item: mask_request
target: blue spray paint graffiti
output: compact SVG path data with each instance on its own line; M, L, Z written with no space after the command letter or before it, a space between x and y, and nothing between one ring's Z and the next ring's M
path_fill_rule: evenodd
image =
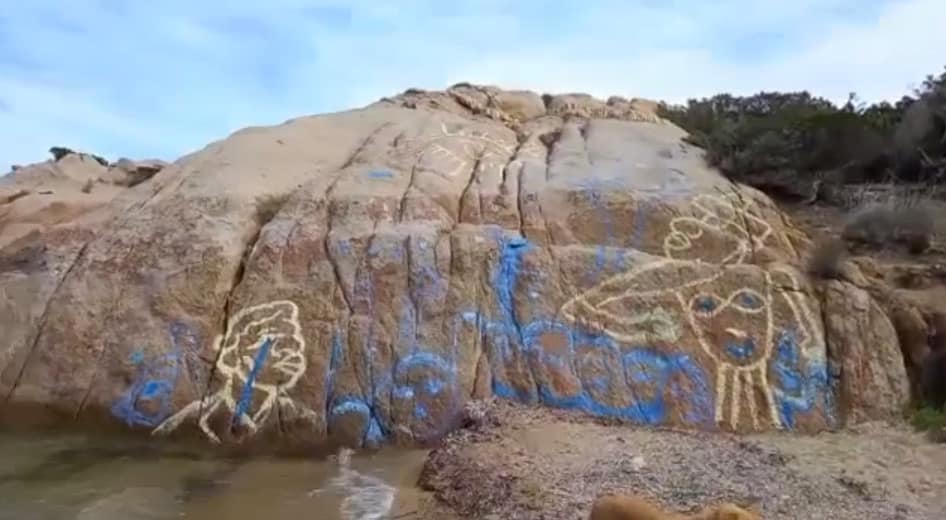
M139 365L144 362L145 357L143 351L140 349L135 349L129 357L130 362L135 365Z
M649 191L663 202L692 196L693 190L685 173L675 168L668 168L668 174L663 176L658 187L651 189L638 189L637 207L633 217L633 227L629 241L625 243L616 236L612 210L602 200L602 194L622 189L622 178L598 178L582 179L577 185L586 195L597 216L597 220L605 226L605 237L596 247L595 261L588 275L590 284L596 281L607 268L609 261L608 248L614 246L618 248L613 261L613 270L618 271L626 267L628 249L643 250L648 217L652 210L653 203L644 197L644 193Z
M668 168L668 175L663 176L659 186L655 190L651 190L661 202L665 203L671 201L686 198L693 195L693 190L686 174L677 168ZM634 229L630 247L641 250L645 247L644 238L649 217L654 207L653 203L642 195L645 190L641 190L637 203L637 210L634 216Z
M525 258L535 247L525 238L498 231L494 234L499 254L490 274L496 300L480 308L460 309L447 336L453 344L430 346L417 333L424 319L417 302L445 295L446 286L436 269L411 265L412 277L418 281L410 301L404 301L398 329L398 351L407 353L384 368L373 366L373 334L369 331L365 357L369 381L364 395L331 395L330 419L351 415L361 417L363 444L381 443L396 429L406 428L418 438L443 432L464 399L457 378L458 331L465 327L483 340L489 357L492 392L498 397L523 402L537 402L547 406L582 411L592 415L618 418L641 424L656 425L672 421L697 426L712 426L715 415L715 392L699 362L677 346L672 352L655 346L622 344L605 334L540 316L526 316L516 311L516 295L534 290L523 285L543 275L531 272ZM784 425L794 428L797 416L815 410L818 398L830 399L824 367L800 365L797 346L791 333L780 336L773 367L778 405ZM759 347L747 339L722 346L733 359L752 358ZM333 343L329 374L335 374L343 348L338 338ZM693 311L712 313L720 303L706 298L696 301ZM764 303L749 294L740 296L739 305L756 310ZM833 402L823 407L833 411Z
M132 384L111 407L112 414L131 426L141 426L154 427L171 414L171 398L182 369L186 369L192 383L199 386L204 379L200 376L200 363L196 353L200 343L196 334L188 326L176 321L170 328L171 347L167 353L148 360L143 350L138 348L129 355L129 360L136 368L136 376Z
M330 397L333 403L329 412L330 424L352 414L360 417L363 425L362 445L373 446L384 441L394 429L401 428L417 439L435 438L447 431L451 419L456 417L462 404L462 399L457 382L457 369L454 361L447 359L424 346L417 345L413 352L397 360L389 370L380 370L374 373L370 383L371 389L363 395L346 395ZM380 406L387 397L390 407ZM435 414L431 409L432 405L438 407ZM406 414L399 413L406 409Z
M507 237L497 234L496 239L499 245L500 254L493 278L494 287L500 319L494 322L479 316L476 322L483 328L483 333L489 337L494 350L491 356L491 364L493 373L492 388L494 394L500 397L525 402L531 402L534 396L523 389L517 389L510 385L506 376L512 365L517 359L522 362L521 356L515 354L522 352L523 334L515 312L514 297L519 280L523 255L532 250L533 246L523 237Z
M796 424L796 415L812 412L817 407L819 396L822 400L823 410L830 425L836 424L837 418L835 412L834 392L829 383L826 363L817 363L805 364L801 359L794 330L785 330L780 334L776 347L773 368L775 377L774 386L781 422L787 429L794 429Z
M369 388L364 390L362 394L355 394L350 392L338 393L336 387L336 381L345 353L344 336L337 329L333 338L332 349L327 377L326 418L329 432L332 433L345 418L353 416L364 424L361 434L360 445L375 446L384 441L385 435L382 429L376 402L376 389L373 365L374 347L373 342L373 319L368 332L364 355L361 359L363 373L367 375ZM373 316L373 286L370 271L364 264L364 271L356 279L354 285L354 299L368 304L368 316ZM368 248L368 256L377 256L386 251L373 241Z
M446 286L436 270L411 266L420 291L403 304L398 330L398 345L407 353L388 368L373 367L374 345L369 332L365 358L369 388L361 395L330 395L330 423L351 415L361 417L363 445L383 442L395 429L407 429L416 438L435 437L445 432L458 414L464 398L457 380L458 331L465 327L486 340L490 361L493 393L502 398L585 411L595 415L621 418L639 423L656 424L666 422L675 411L684 422L702 425L713 418L712 394L700 367L686 354L666 353L647 347L620 345L606 335L588 332L557 321L534 318L521 324L515 308L515 296L525 273L524 256L535 248L525 238L499 233L493 234L500 252L491 279L494 286L496 318L492 319L476 308L463 311L453 321L450 344L433 348L419 339L417 329L424 320L413 302L443 296ZM334 345L332 359L340 358L341 343ZM559 348L549 348L546 339L558 340ZM526 377L510 378L511 370L517 370ZM380 406L382 396L388 398L389 407ZM371 289L370 280L355 285ZM667 399L680 404L672 411ZM330 362L330 374L334 373L337 361ZM621 395L634 397L621 403ZM394 256L401 257L401 252L389 251ZM525 385L531 376L534 386Z
M392 172L383 170L372 170L367 173L367 177L374 179L389 179L394 177L394 174Z
M438 436L444 432L461 408L462 398L458 390L456 362L456 332L451 333L455 342L442 348L432 348L420 341L418 329L424 321L423 309L442 304L447 293L447 284L436 268L432 242L421 237L412 238L401 243L401 248L386 248L376 243L369 248L369 254L385 257L387 261L400 262L407 257L412 282L409 287L409 298L404 298L398 330L398 351L407 351L405 356L393 360L389 367L376 366L375 326L373 285L370 271L366 270L356 284L356 291L368 305L369 328L363 360L363 372L368 376L363 395L334 395L334 377L344 349L340 336L336 334L329 371L329 408L328 415L330 428L346 417L354 416L362 426L362 444L370 446L378 444L388 438L395 429L406 431L416 439ZM447 353L446 358L437 352Z
M237 403L233 416L231 424L236 425L242 418L251 405L254 388L254 384L261 370L267 359L274 341L271 337L266 337L258 349L253 361L253 365L247 377L247 379L241 391L240 399Z
M554 407L580 410L595 415L622 418L639 423L656 424L666 421L669 412L666 405L667 392L687 407L682 420L694 424L704 424L712 420L714 411L712 394L702 369L688 355L662 353L650 348L620 345L608 336L551 320L537 319L521 325L513 307L513 299L522 269L523 255L533 248L525 239L499 237L500 256L493 279L501 317L498 321L485 320L472 311L464 314L465 320L477 322L492 344L493 391L497 396L527 402L533 401L530 393L516 388L504 377L510 365L517 357L526 359L536 386L539 402ZM652 396L621 405L614 402L614 395ZM548 348L542 342L545 337L551 338L555 348Z
M756 348L755 341L751 338L745 338L744 340L738 341L732 341L727 343L725 348L727 353L733 360L745 362L753 358L756 352Z
M337 329L333 336L329 364L326 376L326 400L327 406L326 413L326 417L330 416L327 403L331 403L335 394L335 382L341 362L343 353L343 341L342 334Z
M615 244L616 238L615 226L612 217L612 212L602 200L602 193L607 193L618 188L621 180L613 178L592 178L581 181L580 185L588 200L597 215L597 220L605 226L605 235L603 240L597 245L594 264L588 275L589 283L595 282L609 265L608 248L614 246L620 247L613 261L615 270L622 270L625 266L626 247L622 244Z
M712 395L700 367L688 355L663 353L648 347L623 347L606 335L589 333L561 323L540 320L532 322L526 327L524 347L539 368L532 373L537 380L540 402L551 407L580 410L593 415L618 418L642 424L660 424L667 420L669 412L666 402L667 392L688 408L683 414L684 421L693 424L705 424L713 419ZM566 393L557 388L553 379L562 377L563 373L577 383ZM555 336L564 347L552 352L542 344L542 337ZM615 403L615 396L636 396L624 405Z

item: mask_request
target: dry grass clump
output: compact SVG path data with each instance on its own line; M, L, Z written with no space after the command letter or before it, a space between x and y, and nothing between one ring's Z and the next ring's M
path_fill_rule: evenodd
M836 239L828 240L816 245L808 260L807 269L810 274L815 277L825 279L838 279L841 275L841 266L846 257L848 252L847 245L844 241Z
M931 247L935 231L935 218L932 210L928 205L921 202L912 204L878 203L865 205L851 215L842 232L842 237L847 241L862 244L875 249L880 249L904 246L910 254L921 254Z

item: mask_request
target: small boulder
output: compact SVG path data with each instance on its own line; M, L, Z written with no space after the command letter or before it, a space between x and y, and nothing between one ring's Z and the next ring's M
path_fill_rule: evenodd
M844 423L849 425L871 420L881 420L898 417L911 398L907 373L896 330L890 319L870 293L847 283L832 280L825 285L822 314L825 318L824 326L830 364L840 367L841 378L839 392L839 405Z
M135 161L125 158L121 158L110 168L109 175L113 183L127 187L132 187L148 180L167 166L166 162L158 160L151 160Z

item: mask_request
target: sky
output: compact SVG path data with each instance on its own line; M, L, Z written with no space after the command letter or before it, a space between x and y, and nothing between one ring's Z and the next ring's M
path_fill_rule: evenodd
M721 92L746 95L763 90L806 90L842 102L852 90L864 101L895 100L946 65L946 0L469 0L456 5L444 0L161 0L2 0L0 12L0 173L12 165L46 160L50 145L66 146L115 159L122 157L173 160L246 126L278 124L293 117L360 107L409 88L442 89L461 81L553 93L585 92L604 98L615 95L680 102Z

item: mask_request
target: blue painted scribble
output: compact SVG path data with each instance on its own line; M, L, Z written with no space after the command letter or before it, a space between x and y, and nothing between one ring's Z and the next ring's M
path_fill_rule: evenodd
M619 271L626 268L628 252L632 249L643 250L648 217L653 205L648 199L643 197L643 192L650 191L663 202L688 197L694 193L685 173L675 168L669 168L668 175L663 176L658 186L650 190L637 189L640 193L636 199L637 207L633 217L633 227L630 238L626 243L620 240L616 233L613 219L614 213L602 200L602 193L623 189L623 179L616 177L593 177L579 180L576 184L580 192L585 194L597 216L596 220L605 226L605 238L596 245L594 263L587 275L588 283L594 283L609 266L609 248L616 249L613 260L612 271Z
M610 260L608 252L610 246L618 245L617 253L613 259L613 270L621 270L625 267L627 250L623 244L614 244L617 240L612 211L602 200L602 192L612 191L617 188L621 180L612 178L605 179L593 178L582 182L582 191L586 193L587 198L597 215L597 220L603 224L605 229L604 239L596 247L594 263L588 274L588 283L595 283L608 266Z
M363 446L376 446L383 442L386 436L377 419L377 414L365 400L364 396L354 395L344 395L333 397L333 404L330 408L329 417L330 425L346 416L353 414L364 419L365 423L361 436L360 443Z
M425 308L434 312L443 307L449 285L437 268L433 242L423 237L412 236L409 240L398 241L398 247L382 247L377 240L369 247L369 254L382 258L387 262L401 262L406 256L411 282L408 295L403 298L397 333L397 352L407 352L403 357L393 359L390 367L377 367L375 361L377 351L374 334L375 323L373 286L370 269L365 269L356 280L356 297L366 302L369 327L366 341L363 370L367 377L364 394L335 395L334 380L336 363L330 362L328 378L328 421L330 430L344 417L357 417L356 423L361 425L361 444L367 446L376 445L388 438L395 429L406 430L416 438L436 437L444 433L462 409L463 400L457 379L456 356L458 329L463 319L458 315L451 333L452 345L426 345L421 339L419 330L425 318ZM344 346L339 338L333 341L333 359L341 358Z
M348 239L340 239L334 243L340 257L348 259L352 254L352 242Z
M645 347L628 348L619 344L607 335L586 331L560 322L537 320L527 325L525 333L525 348L540 369L534 371L541 404L553 407L578 410L597 416L619 418L640 424L659 424L667 421L669 413L666 402L668 392L687 408L682 420L695 425L708 423L713 416L711 392L701 368L688 355L664 353ZM581 385L574 394L562 394L548 377L548 372L569 375ZM565 340L565 348L552 353L542 345L541 338L550 332ZM628 395L636 396L635 400L623 406L608 402L607 396Z
M757 297L753 295L746 292L742 292L739 297L739 305L744 308L752 310L761 309L764 305L762 301Z
M411 412L412 434L417 438L427 439L438 437L448 430L454 418L458 417L462 403L462 399L457 380L457 369L455 363L438 354L428 351L419 350L400 359L393 369L390 385L392 398L392 407L407 407ZM437 404L442 412L436 417L431 417L430 404Z
M711 313L717 309L719 303L715 297L709 296L703 296L695 300L694 308L695 311L706 314Z
M154 427L171 414L171 398L182 370L187 369L193 384L199 383L194 378L200 367L196 360L199 341L195 333L188 326L176 321L171 327L169 333L171 346L167 352L152 359L148 359L142 349L137 349L129 355L129 360L136 368L135 377L131 385L112 405L110 412L130 426L139 426Z
M340 332L336 331L333 335L329 364L326 377L326 390L327 402L331 402L334 396L334 388L335 380L342 358L343 340Z
M794 330L784 330L780 335L776 346L772 369L775 375L774 390L778 403L778 408L782 424L789 429L795 429L797 414L811 413L821 403L828 422L832 424L836 423L834 393L829 383L826 363L806 363L802 361Z
M253 365L241 390L240 398L236 405L231 424L236 425L249 408L252 402L252 396L254 392L254 385L257 378L269 355L274 340L270 337L266 337L258 349L253 361Z
M516 389L509 382L506 374L516 361L514 357L516 352L522 352L523 334L514 309L514 297L519 280L523 256L534 248L525 238L499 235L496 238L501 252L492 279L497 300L496 304L500 315L498 320L481 319L480 324L483 328L483 334L489 337L494 350L491 361L493 374L492 385L493 393L500 397L526 402L533 401L533 394L522 388ZM521 355L517 361L522 362Z
M493 349L493 393L500 397L531 403L531 393L523 389L514 388L504 376L517 351L527 358L536 386L538 401L552 407L574 409L601 416L617 417L640 423L656 424L667 420L666 396L668 392L688 408L682 420L695 424L704 424L712 419L714 410L710 389L702 369L688 356L681 354L665 354L644 347L627 348L606 335L552 320L536 319L520 325L513 308L513 299L522 269L523 255L532 248L525 239L499 237L500 257L493 280L500 316L498 321L480 320L483 334L490 338ZM607 395L651 395L624 406L606 402ZM573 393L563 395L549 374L573 381ZM542 344L542 338L549 334L558 336L565 344L553 351ZM602 357L610 361L606 363L598 362Z
M394 177L394 174L392 172L383 170L372 170L367 173L367 177L374 179L389 179Z
M361 357L363 373L368 377L362 394L345 393L336 395L335 382L337 370L345 348L340 333L336 332L333 342L332 351L327 377L327 422L330 433L346 417L354 416L361 425L360 446L376 446L385 440L389 432L383 425L378 400L382 390L380 382L384 380L384 371L375 373L374 316L374 304L373 283L370 267L365 263L356 277L355 284L355 298L367 304L367 313L370 318L364 353ZM404 242L399 243L396 249L384 248L379 240L372 240L367 252L370 257L385 257L393 253L403 258ZM402 341L413 335L412 329L405 330L403 323L398 332ZM412 306L408 312L413 312Z
M133 364L138 365L144 362L145 357L143 351L140 349L135 349L129 357L129 361Z
M726 352L732 359L745 362L751 359L755 355L756 347L754 340L751 338L746 338L740 341L732 341L726 344L725 349Z
M329 373L329 422L353 415L360 418L363 445L380 444L397 429L407 430L418 439L446 432L464 399L457 378L458 331L462 329L479 336L488 352L492 393L501 398L573 410L650 425L676 421L696 426L712 426L715 415L714 393L703 367L681 347L672 353L649 345L624 345L605 334L551 317L525 315L516 308L516 294L538 295L534 280L543 274L530 272L525 257L536 248L525 238L500 231L494 232L498 255L490 275L494 300L473 308L461 308L444 336L447 344L428 345L420 333L425 318L420 309L434 298L445 298L447 283L432 265L432 256L423 253L423 241L411 255L412 294L404 299L396 336L398 356L385 368L375 366L373 295L366 295L370 320L365 356L365 394L334 395L333 378L344 348L338 333L333 341ZM820 396L830 400L831 392L825 391L826 371L819 366L800 366L795 338L788 332L780 337L774 364L779 409L785 426L794 427L797 415L813 411ZM733 359L748 359L757 354L758 347L751 339L739 340L723 346ZM712 314L721 303L709 294L694 301L694 311ZM752 310L765 304L757 297L746 292L733 300L733 305ZM368 292L373 285L362 278L355 284ZM397 255L399 251L378 249L378 254ZM834 410L831 403L824 410Z

